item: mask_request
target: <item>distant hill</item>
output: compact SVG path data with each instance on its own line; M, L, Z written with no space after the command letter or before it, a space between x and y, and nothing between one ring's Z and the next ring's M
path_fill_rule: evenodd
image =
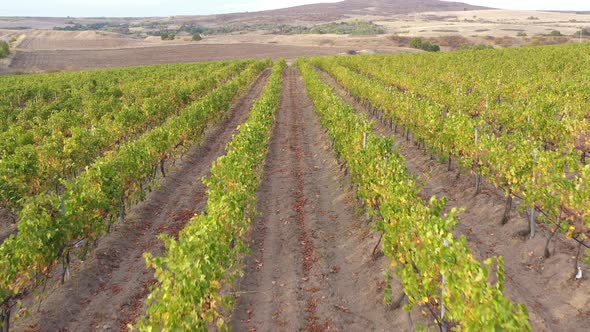
M143 18L139 17L119 18L64 18L42 17L24 17L6 18L0 21L0 29L13 29L17 27L37 29L49 29L71 25L73 21L80 24L87 25L109 22L113 25L126 24L154 24L158 22L165 24L200 24L209 26L246 25L276 24L297 25L312 25L320 23L331 22L352 17L372 15L379 16L390 16L424 12L473 10L492 9L487 7L475 6L459 2L454 2L434 0L346 0L333 3L318 3L279 9L254 12L234 13L214 15L191 15L191 14L169 17L161 17ZM89 30L96 30L94 27Z
M214 17L223 21L250 19L258 17L272 18L276 21L289 21L296 20L316 22L321 21L323 22L336 20L359 15L370 15L387 16L405 14L417 12L448 11L476 10L491 9L487 7L477 6L459 2L454 2L434 0L347 0L333 3L321 3L304 5L286 8L256 12L214 15L208 18Z
M346 0L341 2L329 3L322 3L305 5L261 12L258 13L260 14L294 16L307 15L324 15L328 14L345 16L352 15L387 15L406 14L416 12L443 11L472 10L490 9L486 7L476 6L458 2L451 2L434 0Z

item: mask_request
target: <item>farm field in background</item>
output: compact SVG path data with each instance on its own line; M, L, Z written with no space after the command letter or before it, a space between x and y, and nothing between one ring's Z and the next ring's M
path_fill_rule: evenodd
M579 32L584 31L581 37L584 42L590 37L590 13L522 10L491 9L462 3L433 0L412 1L404 0L377 0L369 1L346 0L336 3L314 4L267 11L218 15L114 18L104 17L0 17L0 41L9 41L14 55L6 59L0 59L0 74L50 72L170 63L234 59L239 58L285 58L292 61L299 56L335 55L350 52L361 54L419 52L411 47L411 38L424 38L447 51L475 45L502 48L556 44L579 42Z

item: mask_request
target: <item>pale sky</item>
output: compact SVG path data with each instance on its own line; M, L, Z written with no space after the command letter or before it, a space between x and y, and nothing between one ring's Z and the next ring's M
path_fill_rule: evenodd
M253 0L247 1L229 0L98 0L3 0L0 6L0 16L80 16L93 17L108 16L112 17L121 16L158 16L181 15L199 15L263 10L287 7L310 3L323 2L337 2L337 0ZM557 10L583 10L590 11L590 0L465 0L466 3L508 9L534 9Z

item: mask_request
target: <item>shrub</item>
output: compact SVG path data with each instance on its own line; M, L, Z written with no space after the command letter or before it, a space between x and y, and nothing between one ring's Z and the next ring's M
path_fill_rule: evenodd
M440 50L440 46L435 44L430 44L429 42L430 46L428 50L428 51L433 52L439 52Z
M554 30L550 32L549 35L550 36L557 37L562 36L561 32L556 30Z
M161 39L164 40L174 40L176 36L174 35L176 34L168 33L162 33L161 35Z
M0 58L4 58L8 56L10 53L9 45L8 43L4 41L0 41Z
M578 31L573 35L576 36L581 36L579 35L586 36L590 36L590 30L588 29L583 29L579 31Z
M192 39L194 41L201 41L202 39L201 35L197 33L195 34L193 34Z
M526 37L527 35L526 33L521 31L522 32L518 32L517 35L519 37Z
M423 40L420 38L419 38L415 37L417 38L412 38L410 42L410 47L418 49L421 49L422 47Z
M435 44L433 44L428 41L421 39L423 38L414 37L410 42L410 47L417 49L419 49L430 52L436 52L440 51L440 46Z
M186 32L192 35L197 34L209 33L209 28L203 26L191 24L192 25L184 25L177 31L180 32Z

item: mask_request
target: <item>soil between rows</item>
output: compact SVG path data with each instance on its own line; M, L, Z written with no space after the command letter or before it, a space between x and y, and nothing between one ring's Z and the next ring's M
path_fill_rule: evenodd
M72 278L63 285L58 284L57 277L50 281L40 303L33 299L33 295L38 295L42 290L38 289L24 301L29 308L31 316L14 322L13 331L127 331L126 323L134 323L145 310L145 302L149 287L154 283L153 270L147 269L143 255L146 251L161 256L164 251L163 243L158 237L162 232L175 237L195 213L202 211L206 203L206 189L200 179L208 175L212 162L225 153L225 146L236 132L237 126L245 121L253 104L266 84L270 73L269 69L262 73L247 91L232 107L226 120L209 129L202 144L196 144L172 167L168 166L167 175L161 182L160 188L147 196L146 200L131 208L124 224L120 224L110 233L102 238L85 262L74 262Z
M528 228L528 220L525 214L513 209L510 220L504 227L500 223L505 207L505 200L501 192L485 181L481 194L475 195L475 177L470 174L458 174L458 167L453 163L452 171L448 171L447 164L431 160L430 155L405 138L401 130L396 132L382 123L364 106L359 103L332 77L324 71L317 69L324 81L332 86L339 96L358 110L368 115L375 123L375 132L395 138L395 143L406 160L409 170L415 175L422 186L421 195L425 200L434 195L448 198L447 209L464 207L465 211L459 214L459 223L455 231L456 236L465 235L471 252L480 261L492 256L503 256L505 263L505 294L513 301L526 304L533 331L586 331L590 325L590 283L585 279L574 281L574 260L576 253L576 244L560 236L555 236L550 244L551 257L543 258L545 244L550 230L544 225L538 225L536 237L532 239L525 239L518 233ZM588 270L588 264L583 264L582 269Z
M411 314L383 305L383 270L388 265L385 257L372 261L371 252L378 239L358 210L347 177L341 169L324 129L320 124L301 77L294 67L286 71L282 100L265 167L265 173L258 197L258 209L261 213L254 223L250 243L253 255L246 259L245 277L241 280L238 300L232 320L233 329L237 331L410 331L415 329L417 321L425 322L416 309ZM191 149L162 182L161 189L150 194L146 201L132 208L125 223L99 241L98 247L83 264L76 264L72 279L61 286L52 280L39 307L29 297L25 302L31 309L31 317L15 322L14 331L105 331L126 330L126 324L134 321L145 309L144 303L149 285L154 282L153 273L145 267L143 253L149 251L157 255L162 254L163 246L157 235L165 232L175 236L195 213L202 210L206 201L205 190L200 179L208 173L211 163L222 154L236 127L246 119L251 106L266 82L268 70L232 108L230 119L210 130L204 143ZM473 253L479 260L495 254L504 256L506 272L506 294L512 299L527 305L534 330L554 330L581 331L590 325L588 306L588 283L572 281L574 246L564 239L557 238L552 241L552 256L548 259L541 258L547 230L543 228L533 240L524 240L514 234L526 227L526 218L516 211L508 225L502 227L498 224L505 204L501 195L488 184L480 195L474 196L473 176L446 170L446 164L440 164L385 126L377 122L375 130L386 135L393 135L411 170L423 185L422 194L426 199L433 195L449 197L449 207L464 207L456 233L466 235ZM360 110L367 112L326 74L321 75L348 102ZM394 287L394 297L402 293L397 283Z
M253 254L246 261L245 276L240 283L239 296L232 320L233 331L397 331L415 330L412 321L418 319L415 310L412 316L400 309L395 310L383 304L383 271L388 261L382 257L374 262L370 256L379 236L367 225L365 218L355 213L356 204L347 178L341 171L327 135L321 125L306 91L303 80L295 68L288 68L284 81L282 101L267 158L264 175L258 198L260 215L253 226L250 248ZM393 291L401 293L398 285Z

